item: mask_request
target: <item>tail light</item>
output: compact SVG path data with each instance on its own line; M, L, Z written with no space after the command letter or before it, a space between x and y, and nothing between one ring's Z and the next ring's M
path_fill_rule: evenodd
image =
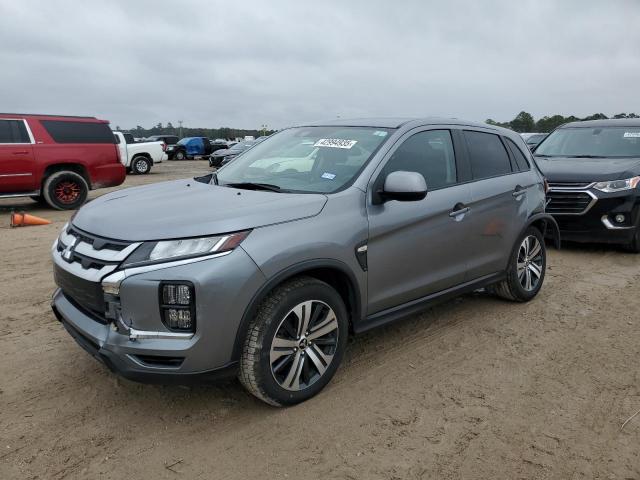
M167 144L163 142L162 144L162 148L163 152L166 152Z
M117 153L117 158L119 163L122 163L122 161L120 149L117 144L116 146L115 144L116 155Z

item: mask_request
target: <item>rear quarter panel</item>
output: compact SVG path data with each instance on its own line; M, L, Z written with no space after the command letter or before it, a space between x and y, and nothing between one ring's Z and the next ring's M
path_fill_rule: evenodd
M35 174L39 181L42 182L45 170L50 166L64 164L74 164L83 166L87 173L91 189L120 185L126 177L126 171L123 165L119 162L116 144L61 144L54 141L38 119L27 119L35 139L34 154L36 161L36 169Z

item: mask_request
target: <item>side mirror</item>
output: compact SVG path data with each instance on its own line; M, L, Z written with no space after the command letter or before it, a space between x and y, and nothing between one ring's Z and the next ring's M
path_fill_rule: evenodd
M417 172L401 171L396 171L389 174L385 179L383 189L379 194L383 202L391 200L406 201L416 201L424 199L427 194L427 185L423 175Z

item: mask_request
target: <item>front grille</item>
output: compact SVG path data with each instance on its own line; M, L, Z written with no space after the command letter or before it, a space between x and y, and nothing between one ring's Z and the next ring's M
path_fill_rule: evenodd
M90 311L93 315L99 315L101 319L105 311L105 303L103 291L100 283L88 281L72 274L63 269L59 265L54 265L54 279L56 283L62 290L64 294L78 309Z
M116 270L122 261L140 244L99 237L80 230L72 226L63 231L59 237L54 252L54 275L56 283L62 290L65 296L79 308L94 317L104 320L105 310L105 301L101 283L103 278Z
M596 200L589 193L577 191L557 191L551 190L548 194L549 201L546 208L547 213L563 215L580 215L585 213L593 204Z
M549 188L566 189L584 189L590 186L593 182L549 182Z

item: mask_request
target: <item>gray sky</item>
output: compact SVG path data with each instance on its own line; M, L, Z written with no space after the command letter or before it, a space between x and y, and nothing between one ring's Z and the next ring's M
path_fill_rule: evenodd
M272 129L304 121L365 116L451 116L476 120L510 120L523 108L537 117L547 114L640 113L640 0L588 1L376 1L175 1L171 2L124 0L96 1L0 0L0 111L97 115L125 128L184 120L184 126L256 128L266 122Z

